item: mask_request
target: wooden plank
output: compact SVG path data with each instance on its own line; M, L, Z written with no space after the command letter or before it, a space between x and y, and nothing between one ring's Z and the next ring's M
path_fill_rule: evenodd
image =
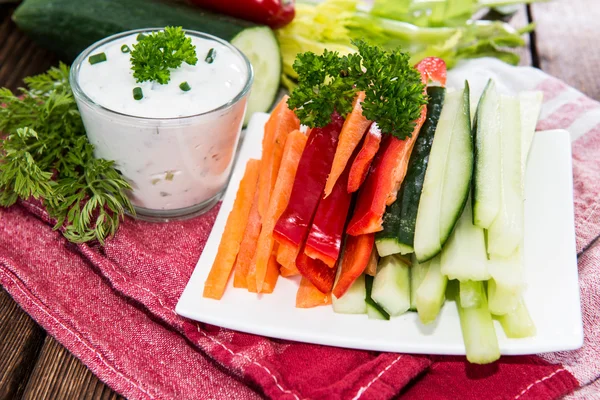
M545 3L536 3L531 6L532 14L537 26L536 30L537 38L537 50L540 61L540 67L546 72L563 80L596 100L600 100L600 81L597 76L597 66L600 61L600 48L597 42L600 35L600 8L597 0L572 0L570 1L553 1Z
M62 399L67 400L112 400L123 399L95 377L86 366L73 356L59 343L54 338L47 336L44 345L22 398L28 400Z
M36 360L44 342L45 333L12 299L7 292L0 288L0 399L12 399L19 398L23 392L27 381L32 372Z
M14 7L0 6L0 44L0 86L14 90L23 85L22 78L28 76L37 74L45 71L51 66L57 64L57 58L49 52L40 48L36 45L21 32L17 28L10 18L10 15Z

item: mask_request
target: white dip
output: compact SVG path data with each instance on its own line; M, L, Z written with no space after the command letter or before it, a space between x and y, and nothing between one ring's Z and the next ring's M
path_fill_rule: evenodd
M80 96L76 97L89 140L96 148L95 156L116 161L116 166L133 186L132 202L138 208L161 211L200 207L220 194L228 180L246 106L247 95L231 106L207 113L228 103L243 91L250 75L245 61L238 53L221 43L188 34L196 48L198 63L194 66L183 63L181 67L171 71L171 79L167 85L150 82L137 83L133 77L129 53L121 52L121 46L127 44L132 50L138 33L122 37L93 49L82 61L77 77L81 90L94 104ZM105 52L107 61L91 65L88 56ZM135 101L132 90L141 86L144 98ZM204 59L211 48L215 48L216 56L211 64ZM178 85L186 81L192 89L185 92Z

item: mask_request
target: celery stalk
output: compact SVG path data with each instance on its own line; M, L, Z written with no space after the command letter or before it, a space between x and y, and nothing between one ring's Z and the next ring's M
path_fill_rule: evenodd
M536 328L524 302L524 301L521 297L518 302L517 308L513 311L505 315L496 317L500 323L505 333L508 338L522 338L535 336L536 332Z
M458 293L455 297L455 299L458 310L463 338L466 350L467 360L472 363L479 364L486 364L496 361L500 356L498 341L492 317L489 311L485 291L481 291L481 297L479 307L464 308L461 302L461 297Z
M484 289L483 282L479 281L474 281L469 280L465 281L460 281L460 287L459 291L460 299L462 307L467 308L473 308L480 307L481 305Z
M416 291L416 307L421 321L425 324L433 322L437 317L442 306L445 300L445 294L448 278L441 273L440 257L439 255L429 261L429 266L426 275Z

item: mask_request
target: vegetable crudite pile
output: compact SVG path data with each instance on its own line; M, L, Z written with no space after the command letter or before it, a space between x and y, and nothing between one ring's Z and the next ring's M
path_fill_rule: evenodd
M457 307L468 361L483 364L498 360L500 353L493 320L497 318L508 338L534 337L536 331L523 300L524 171L542 101L541 92L525 92L513 97L497 93L494 82L490 80L471 117L469 82L458 88L446 88L446 63L438 57L422 58L413 68L409 54L353 40L357 51L342 55L335 51L301 53L294 59L293 70L297 80L294 91L277 105L265 125L261 159L248 161L212 267L205 282L203 297L221 299L233 274L233 286L255 293L273 293L279 277L301 276L296 297L296 307L306 308L331 305L337 314L367 314L368 318L387 320L407 312L416 311L422 324L435 322L442 307Z

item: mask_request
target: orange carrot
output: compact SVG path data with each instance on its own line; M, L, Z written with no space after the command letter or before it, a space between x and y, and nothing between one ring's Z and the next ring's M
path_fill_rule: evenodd
M378 262L378 255L377 250L375 246L374 245L367 266L364 272L366 274L374 277L376 275Z
M259 180L260 193L259 198L259 212L262 217L265 216L270 203L270 198L273 192L278 172L282 160L285 142L289 133L300 128L300 123L294 112L288 108L287 103L288 97L286 94L273 111L265 126L265 132L262 144L262 151L261 168Z
M303 277L299 286L296 298L296 308L310 308L325 305L331 304L331 293L327 293L325 294L321 292L307 279Z
M268 261L266 274L261 293L266 293L268 294L273 292L280 273L279 270L279 266L276 260L276 255L274 251ZM257 293L256 280L256 274L255 263L251 267L247 282L248 282L248 288L249 292ZM252 275L254 279L250 279Z
M234 280L233 285L237 288L248 288L247 278L252 260L254 255L261 227L261 219L258 210L259 189L257 185L248 220L234 267Z
M366 178L370 165L380 146L382 135L381 131L374 121L369 129L364 141L361 149L355 158L350 169L347 188L348 193L352 193L358 190Z
M247 164L245 172L238 189L232 210L229 214L213 265L205 282L203 296L208 298L221 299L225 290L242 241L245 228L247 224L258 179L260 160L250 159Z
M254 261L256 268L256 285L258 292L261 292L266 275L268 262L273 250L274 241L273 236L273 230L277 221L286 208L289 200L294 183L296 173L301 156L307 141L307 137L297 130L290 133L286 141L281 164L277 177L276 184L269 202L269 206L266 213L263 217L263 223L256 250Z
M285 242L279 244L279 246L277 255L277 259L278 263L284 267L289 270L297 270L295 265L295 261L298 255L299 251L299 247Z
M295 270L291 270L281 266L280 268L280 272L281 276L286 277L296 276L299 275L299 272L296 267Z
M330 194L333 189L336 182L345 169L347 164L355 149L359 144L371 122L362 115L362 108L361 104L365 98L365 92L359 92L354 100L352 112L347 116L342 129L340 133L336 150L330 173L327 180L324 192L326 198Z

